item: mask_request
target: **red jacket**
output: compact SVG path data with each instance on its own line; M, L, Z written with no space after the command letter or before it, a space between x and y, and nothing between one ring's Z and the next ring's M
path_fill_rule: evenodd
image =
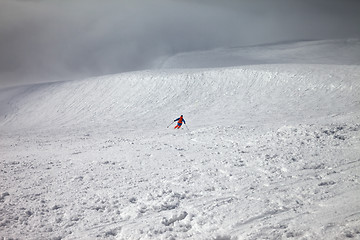
M174 120L174 121L178 121L178 124L182 124L183 121L186 125L186 123L185 119L181 116L181 117Z

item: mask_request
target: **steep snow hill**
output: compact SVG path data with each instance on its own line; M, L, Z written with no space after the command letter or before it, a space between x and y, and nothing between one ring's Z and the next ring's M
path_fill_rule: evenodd
M321 117L327 119L339 116L357 115L359 111L359 84L358 77L360 72L358 66L296 65L259 65L239 68L188 70L148 71L106 76L79 81L44 84L24 87L8 98L0 120L1 131L46 128L72 127L115 124L124 128L140 127L146 125L152 128L162 128L177 115L182 114L189 118L192 126L202 126L205 122L213 124L220 121L229 124L241 124L283 122L299 119L303 121Z

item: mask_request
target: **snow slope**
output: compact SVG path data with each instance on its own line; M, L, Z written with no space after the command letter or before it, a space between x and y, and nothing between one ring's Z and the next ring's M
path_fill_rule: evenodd
M4 130L16 130L58 127L85 126L116 124L125 128L131 128L145 125L143 121L151 120L151 127L162 127L178 114L182 113L194 119L193 124L202 125L202 121L208 118L207 122L213 123L222 120L232 124L248 124L256 122L269 122L288 121L301 118L301 121L317 117L342 116L353 113L358 114L359 86L359 66L297 65L260 65L237 68L186 70L149 71L106 76L79 81L44 84L31 86L26 89L22 89L20 98L13 98L9 103L8 111L0 119Z
M223 68L162 70L127 73L77 81L34 85L1 92L0 131L0 237L17 239L337 239L360 239L360 123L360 65L296 64L273 64ZM183 114L188 124L180 130L166 128L179 114Z

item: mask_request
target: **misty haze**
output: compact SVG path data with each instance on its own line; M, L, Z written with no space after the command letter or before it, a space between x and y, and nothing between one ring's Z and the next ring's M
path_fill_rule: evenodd
M235 47L289 41L328 39L359 38L360 34L358 23L360 23L360 3L355 0L336 1L322 0L313 1L307 0L298 1L278 0L269 1L231 0L219 1L184 0L159 0L147 1L143 0L125 1L107 0L103 1L91 0L59 1L61 0L41 1L1 0L0 5L0 87L61 80L71 80L86 77L137 70L161 68L162 61L178 53L212 49L222 47Z

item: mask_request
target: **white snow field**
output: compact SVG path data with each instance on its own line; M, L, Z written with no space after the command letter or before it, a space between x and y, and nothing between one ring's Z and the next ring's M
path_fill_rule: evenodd
M215 239L219 240L250 239L360 239L360 74L359 57L355 51L347 57L357 60L353 66L347 62L327 64L293 64L252 65L223 68L153 70L105 76L78 81L34 85L0 90L0 239ZM187 123L179 130L173 129L174 124L167 128L182 113ZM351 46L360 46L356 41Z

